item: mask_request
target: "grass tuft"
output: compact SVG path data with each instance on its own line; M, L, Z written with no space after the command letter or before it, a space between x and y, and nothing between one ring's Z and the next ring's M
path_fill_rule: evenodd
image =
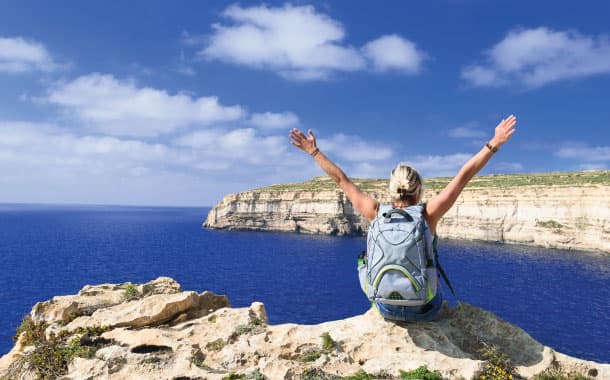
M140 293L137 288L134 284L129 283L126 287L122 295L123 300L127 301L140 298Z
M437 371L433 371L429 370L426 366L421 366L416 369L408 371L400 370L400 378L403 380L442 380L441 374Z

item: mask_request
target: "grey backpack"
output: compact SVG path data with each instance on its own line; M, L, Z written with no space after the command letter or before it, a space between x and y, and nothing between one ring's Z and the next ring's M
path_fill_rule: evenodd
M427 304L436 296L439 284L438 276L439 270L451 288L437 261L435 243L423 214L425 205L415 205L402 209L393 209L389 206L380 206L378 214L371 224L368 232L366 257L360 264L358 268L361 287L371 302L379 302L387 304L403 306L419 306Z

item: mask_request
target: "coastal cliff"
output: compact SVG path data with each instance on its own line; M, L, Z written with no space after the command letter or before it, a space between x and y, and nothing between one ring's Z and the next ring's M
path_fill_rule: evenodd
M610 171L480 176L472 180L439 224L438 233L441 238L472 239L506 243L524 244L554 248L610 252ZM364 235L369 224L353 207L342 191L327 177L317 177L310 181L294 184L276 185L226 196L221 202L211 209L204 224L207 228L295 232L314 234L347 235ZM389 203L387 180L354 179L355 183L368 194L383 203ZM449 182L450 178L432 178L425 181L424 201L437 194Z
M230 379L382 379L423 378L422 372L428 372L427 379L481 379L521 379L539 375L533 379L610 379L610 365L581 360L559 353L535 340L521 329L476 306L461 304L454 308L445 305L434 322L399 324L386 321L373 310L350 318L311 325L286 324L269 325L264 305L258 301L245 308L232 308L227 297L208 292L183 291L178 283L171 278L162 277L145 284L106 284L84 287L77 295L61 296L36 304L19 329L15 347L0 359L0 378L5 379ZM420 375L408 377L402 374L415 372Z

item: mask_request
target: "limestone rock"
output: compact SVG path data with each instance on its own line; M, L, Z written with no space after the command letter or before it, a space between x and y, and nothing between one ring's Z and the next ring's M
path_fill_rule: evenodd
M48 301L37 303L32 310L31 315L33 321L38 322L44 321L49 323L56 322L67 322L76 317L84 315L90 315L99 309L119 304L124 301L126 289L130 285L135 286L139 295L144 296L156 294L171 294L181 292L180 285L174 280L167 277L160 277L145 284L136 286L130 283L116 284L87 285L81 289L77 295L65 296L57 296Z
M480 308L465 304L452 308L445 305L435 321L423 323L394 323L383 320L374 310L350 318L313 325L282 324L269 326L264 304L255 301L248 308L231 308L226 297L210 293L180 292L165 294L153 294L144 298L98 309L92 315L78 318L64 328L71 333L64 340L69 343L80 336L80 344L95 348L91 358L77 357L71 361L62 379L221 379L232 373L248 375L263 374L268 379L300 379L305 370L350 376L362 369L371 374L385 372L397 379L400 370L411 370L423 365L438 371L447 379L472 378L483 366L478 349L482 344L493 345L510 357L521 376L530 377L554 365L599 379L610 379L610 365L580 360L558 353L538 342L521 329ZM0 377L15 373L20 360L26 360L33 347L25 348L18 342L14 349L0 360ZM72 335L76 327L106 325L112 327L98 336ZM323 348L321 336L327 332L332 340L331 347Z
M438 224L438 235L444 238L470 239L558 248L610 252L610 171L590 173L555 173L557 185L541 185L536 182L544 180L543 175L519 176L487 176L475 177L469 186L465 188L455 204ZM368 221L357 212L341 190L327 177L321 177L304 183L274 186L225 196L221 202L211 209L203 226L210 228L293 232L315 234L346 235L364 235L368 228ZM383 203L390 203L386 180L354 180L369 195ZM425 187L424 201L436 195L440 188ZM565 177L573 177L570 183L561 184ZM591 180L581 179L589 175Z
M120 304L97 310L90 316L79 317L67 325L66 324L65 330L72 331L82 327L104 326L111 327L124 327L124 326L136 328L147 326L158 325L169 321L180 314L188 310L196 305L199 298L196 292L184 292L173 294L157 294L141 299Z
M73 331L81 328L98 326L111 327L123 327L138 328L146 326L156 326L170 321L184 314L184 319L204 316L217 309L230 306L226 296L220 296L208 291L199 295L195 292L184 292L169 294L154 294L144 298L115 305L98 310L90 316L79 317L65 326L62 330Z

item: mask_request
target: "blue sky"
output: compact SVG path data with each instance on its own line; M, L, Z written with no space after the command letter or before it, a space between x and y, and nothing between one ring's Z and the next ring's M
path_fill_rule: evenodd
M517 132L482 173L538 172L609 169L610 158L610 3L602 1L519 1L356 2L352 1L302 2L167 2L147 1L123 3L61 1L47 2L3 1L0 16L0 202L178 205L214 205L223 195L270 184L305 180L322 173L309 157L289 145L289 128L314 129L321 149L351 176L385 178L398 161L410 162L426 176L454 175L462 164L488 140L500 119L513 112L518 118Z

